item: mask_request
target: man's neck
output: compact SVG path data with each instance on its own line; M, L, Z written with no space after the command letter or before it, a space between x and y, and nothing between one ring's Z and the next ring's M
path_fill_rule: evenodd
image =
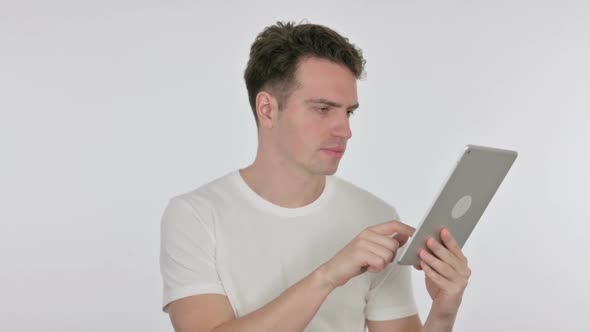
M305 206L313 202L320 196L324 189L325 183L325 175L319 175L305 174L277 166L265 165L255 161L252 165L240 170L240 175L250 188L263 198L276 205L287 208L296 208Z

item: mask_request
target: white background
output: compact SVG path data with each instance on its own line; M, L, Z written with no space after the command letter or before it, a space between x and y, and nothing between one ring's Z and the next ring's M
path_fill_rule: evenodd
M368 189L396 207L405 223L417 226L466 143L518 150L520 155L464 249L474 272L457 321L455 331L587 331L589 307L589 204L590 44L590 5L582 1L373 1L344 3L333 1L244 2L182 1L0 1L0 9L0 305L0 330L12 331L172 331L167 315L161 311L161 281L159 271L159 221L168 199L253 161L258 141L242 77L252 40L264 27L280 20L307 20L332 27L362 48L367 60L367 77L358 83L361 108L352 119L353 137L337 175ZM421 272L415 271L414 289L423 320L430 306Z

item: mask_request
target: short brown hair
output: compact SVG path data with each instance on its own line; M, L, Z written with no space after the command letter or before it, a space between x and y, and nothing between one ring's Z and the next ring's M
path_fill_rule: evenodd
M333 30L324 26L313 24L297 24L293 22L277 22L276 24L265 28L256 38L251 47L249 61L244 74L249 100L258 127L258 118L256 112L256 96L262 89L268 89L276 95L279 103L279 111L292 92L296 88L295 71L300 60L309 57L316 57L326 59L345 66L359 79L364 73L365 60L362 55L362 51L342 36Z

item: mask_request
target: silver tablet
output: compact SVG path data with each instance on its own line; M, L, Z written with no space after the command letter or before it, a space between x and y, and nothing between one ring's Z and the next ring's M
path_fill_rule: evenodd
M400 265L415 265L419 262L418 253L424 247L426 239L431 236L440 241L440 227L446 226L462 248L474 228L518 155L516 151L507 150L471 145L467 145L448 178L433 203L430 209L418 227L415 233L405 246L398 260Z

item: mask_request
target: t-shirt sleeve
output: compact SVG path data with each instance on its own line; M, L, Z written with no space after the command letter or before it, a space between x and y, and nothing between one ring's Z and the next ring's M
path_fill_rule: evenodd
M380 321L404 318L419 313L415 301L411 277L411 266L405 266L397 264L397 260L404 247L397 251L396 258L384 270L377 273L370 273L370 278L371 282L369 291L366 298L365 315L367 320ZM400 220L395 210L393 210L393 219Z
M215 262L215 240L212 221L201 217L204 213L199 214L198 210L186 200L178 196L170 200L164 212L161 220L160 245L160 267L163 284L163 311L168 313L168 304L172 301L193 295L211 293L221 294L225 295L221 282L217 273Z

